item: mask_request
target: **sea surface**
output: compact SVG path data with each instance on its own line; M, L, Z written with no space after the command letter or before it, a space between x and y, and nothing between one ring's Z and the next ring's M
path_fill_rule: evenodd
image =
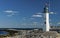
M3 30L6 30L12 29L15 30L31 30L38 29L43 30L40 28L0 28L0 35L5 35L9 33Z

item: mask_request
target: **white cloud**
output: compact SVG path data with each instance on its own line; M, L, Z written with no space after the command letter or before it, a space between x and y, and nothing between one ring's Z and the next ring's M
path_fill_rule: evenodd
M23 20L26 20L28 18L24 17L23 16Z
M39 22L33 22L35 24Z
M13 16L16 14L9 14L6 16L10 16L8 17Z
M59 25L60 25L60 22L56 23Z
M9 13L14 12L11 10L5 10L7 11L3 11Z
M23 25L28 25L26 23L22 23L24 24L20 24Z
M31 16L34 17L42 17L42 14L44 14L39 12L33 15Z
M41 15L35 14L37 15L32 15L32 17L42 17L42 15Z
M32 16L30 19L34 19Z
M51 12L49 13L51 14L55 14L57 13Z
M37 22L33 22L32 25L37 25L39 23Z
M17 14L18 12L19 11L7 10L5 11L4 11L7 15L8 16L13 16Z
M37 13L39 15L43 13Z

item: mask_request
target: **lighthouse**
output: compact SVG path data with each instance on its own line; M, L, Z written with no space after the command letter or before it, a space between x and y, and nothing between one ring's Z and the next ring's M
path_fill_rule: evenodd
M44 9L43 13L44 11L44 17L45 21L44 22L44 26L43 31L49 31L50 28L49 23L49 15L48 4L46 2Z

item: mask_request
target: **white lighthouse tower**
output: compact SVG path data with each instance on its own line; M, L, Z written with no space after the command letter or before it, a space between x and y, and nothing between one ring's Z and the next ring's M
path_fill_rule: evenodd
M43 31L49 31L50 28L49 23L49 15L48 4L46 2L44 9L44 19L45 19Z

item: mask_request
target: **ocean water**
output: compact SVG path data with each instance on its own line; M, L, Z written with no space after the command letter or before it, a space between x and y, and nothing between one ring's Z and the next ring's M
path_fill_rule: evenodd
M0 35L5 35L9 33L5 31L0 31Z
M6 30L12 29L19 30L31 30L35 29L39 29L43 30L40 28L0 28L0 35L5 35L9 33L10 32L3 31Z

